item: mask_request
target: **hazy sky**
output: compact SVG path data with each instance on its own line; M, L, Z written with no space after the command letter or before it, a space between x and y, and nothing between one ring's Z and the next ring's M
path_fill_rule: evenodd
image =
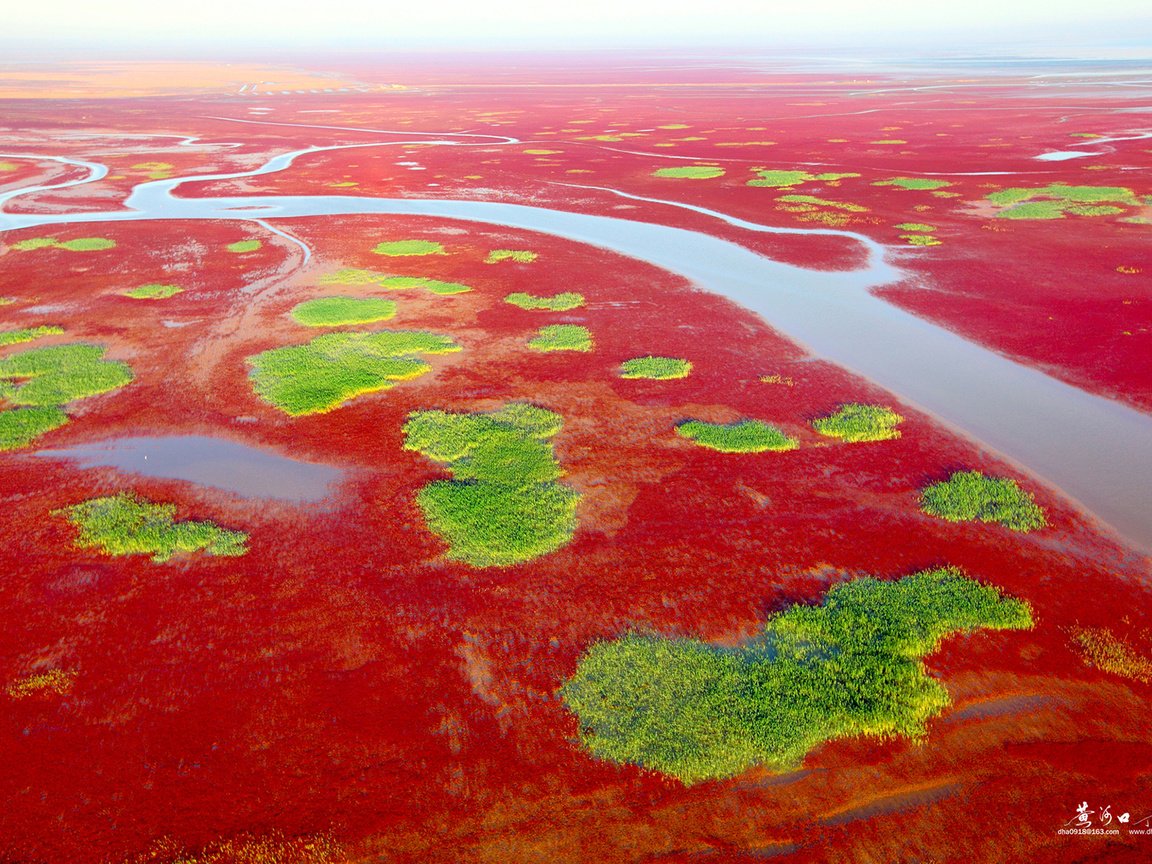
M482 46L537 44L689 44L694 41L757 44L851 41L855 43L913 41L929 37L934 41L954 42L974 35L1004 41L1084 35L1125 37L1133 28L1152 33L1152 0L833 0L536 0L317 0L313 2L257 0L24 0L12 3L4 18L3 41L119 42L255 43L267 45L332 45L345 40L350 44L394 47L402 44Z

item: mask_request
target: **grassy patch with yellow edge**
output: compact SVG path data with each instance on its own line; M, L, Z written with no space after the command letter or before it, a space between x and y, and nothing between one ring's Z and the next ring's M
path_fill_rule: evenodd
M549 553L568 543L576 528L575 510L580 494L557 481L563 472L548 440L560 430L562 421L558 414L531 405L515 402L493 413L454 413L430 410L411 414L404 428L405 446L447 466L454 479L433 482L420 491L417 499L431 530L449 544L448 556L478 567L514 565Z
M10 698L21 699L43 695L65 695L70 691L77 677L77 673L73 670L53 669L48 671L29 675L12 682L5 687L5 691Z
M124 290L119 293L123 296L136 299L167 299L185 290L177 285L152 283Z
M202 550L213 556L237 556L245 554L246 534L221 528L211 521L175 521L176 506L171 504L154 503L127 493L93 499L53 512L54 516L62 516L80 531L74 543L81 548L96 549L113 556L149 554L154 562L161 563L180 553L190 553Z
M380 298L368 298L337 296L329 296L306 301L296 305L291 311L291 316L296 322L307 326L322 327L343 326L381 321L393 318L396 313L397 305L394 301Z
M838 438L844 441L853 443L879 441L895 439L901 437L901 432L896 428L904 419L901 415L884 406L853 403L846 403L831 415L814 420L812 424L814 429L822 435Z
M227 245L226 250L231 253L238 254L242 254L256 251L262 248L262 242L255 239L237 241Z
M385 331L371 332L341 332L322 335L305 344L272 349L248 358L251 382L257 395L266 402L292 416L298 416L328 412L361 395L387 390L399 382L416 378L431 370L430 365L414 356L420 354L444 354L459 351L461 347L448 337L425 331Z
M497 249L489 252L484 263L489 264L498 263L502 261L513 261L519 263L531 263L537 259L538 253L532 251L524 250Z
M590 333L586 327L575 325L548 325L540 328L537 336L528 342L528 347L532 350L543 352L571 351L586 352L593 350L593 341Z
M56 248L74 252L95 251L101 251L115 248L115 241L105 238L92 237L88 238L79 238L63 242L53 238L31 238L13 243L11 248L21 251L32 251L44 248Z
M474 290L469 286L461 283L448 282L427 277L399 276L390 276L370 270L346 268L322 276L318 279L321 284L374 285L389 290L400 290L421 289L437 295L450 295L464 293Z
M24 328L0 331L0 347L29 342L45 336L64 334L63 328L56 326L46 325L32 328Z
M995 218L1030 220L1063 219L1067 214L1090 217L1113 215L1125 212L1125 207L1141 206L1140 200L1130 189L1123 187L1075 186L1059 183L1054 183L1044 187L1016 187L1004 189L986 196L987 201L1002 208Z
M699 446L725 453L755 453L771 451L780 452L798 448L798 441L786 435L775 426L756 420L746 420L725 424L719 424L696 420L690 420L680 424L675 428L678 435L691 441Z
M375 254L393 257L420 256L429 255L442 255L447 254L441 243L432 241L411 239L397 241L381 242L371 250Z
M860 578L834 586L818 606L795 605L770 617L755 642L733 650L694 640L633 633L591 645L560 692L563 702L578 716L582 743L597 758L640 766L676 777L686 784L733 776L759 764L776 773L794 770L811 750L826 741L860 736L924 738L927 722L951 702L946 688L929 674L922 660L953 634L982 629L1029 629L1033 624L1030 606L968 577L953 567L919 572L895 581Z
M754 169L757 177L751 180L747 181L746 185L752 187L787 188L814 181L827 182L833 182L843 179L860 177L860 174L851 172L841 173L825 173L815 174L802 170Z
M619 372L620 377L626 379L641 379L664 380L686 378L691 372L693 364L686 359L648 355L643 357L633 358L625 361L621 364Z
M550 296L541 296L520 292L513 292L504 298L505 302L526 310L567 311L584 306L585 301L584 295L576 292L564 292Z
M662 178L693 179L711 179L723 176L726 172L721 166L702 166L681 166L660 168L653 171L651 176Z

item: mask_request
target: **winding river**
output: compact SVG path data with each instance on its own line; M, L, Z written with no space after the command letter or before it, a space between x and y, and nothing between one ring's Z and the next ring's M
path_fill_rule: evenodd
M1112 400L1096 396L1005 357L906 312L871 293L871 289L900 280L902 272L886 260L885 247L862 235L844 231L768 227L699 207L605 190L620 196L694 211L749 231L779 234L809 234L850 237L869 251L868 265L852 272L813 271L772 260L734 243L703 233L653 223L518 204L466 200L381 198L358 195L253 195L233 197L180 198L172 193L187 182L248 178L284 170L302 156L327 151L417 143L450 146L491 146L516 139L438 132L477 140L394 141L307 148L279 155L250 171L159 180L137 184L121 210L59 214L12 214L3 205L16 196L98 180L108 171L97 163L28 154L0 154L6 158L48 159L88 169L88 177L52 186L31 187L0 195L0 231L44 226L164 219L244 219L264 223L274 219L357 214L418 215L470 221L545 233L603 248L645 261L684 277L700 288L730 298L764 317L775 329L807 347L815 355L858 372L980 444L998 452L1069 497L1138 546L1152 551L1152 417ZM378 133L411 136L421 133L371 130Z

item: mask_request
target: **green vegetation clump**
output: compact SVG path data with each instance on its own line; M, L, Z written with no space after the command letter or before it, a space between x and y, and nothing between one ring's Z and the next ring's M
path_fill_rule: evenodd
M378 243L371 251L376 254L395 257L406 256L438 255L447 254L442 244L437 242L413 239Z
M447 282L426 277L390 276L368 270L346 268L321 277L318 281L322 284L374 285L390 290L405 290L415 288L422 288L434 294L445 295L464 293L473 290L470 286L459 283Z
M130 382L134 378L130 369L124 362L102 360L105 349L98 345L72 343L31 349L0 359L0 398L17 405L42 406L60 406L70 402L116 389Z
M359 395L390 389L396 382L415 378L429 371L430 365L412 355L419 354L443 354L459 351L461 347L446 336L423 331L386 331L366 332L339 332L322 335L305 344L272 349L248 358L251 380L255 391L264 401L293 416L328 412Z
M1061 219L1067 214L1091 217L1113 215L1124 212L1123 208L1111 205L1139 206L1141 202L1131 189L1121 187L1073 186L1060 183L1054 183L1044 187L1013 187L989 194L986 199L991 203L1006 208L996 214L996 218L1035 220Z
M527 344L530 349L543 352L564 351L577 351L584 352L591 351L593 347L593 341L587 328L577 325L551 325L540 328L538 335Z
M624 361L620 367L620 377L627 379L644 379L663 380L683 378L687 377L691 372L693 365L690 361L684 359L667 357L658 357L649 355Z
M528 404L514 403L497 412L482 414L424 411L411 414L404 428L405 449L417 451L435 461L447 464L454 479L433 482L421 490L417 499L431 530L449 543L448 556L478 567L505 566L527 561L558 549L570 540L576 528L575 509L580 495L556 481L563 473L547 440L559 431L562 421L558 414Z
M566 311L584 306L585 301L584 295L576 292L564 292L549 297L534 295L522 292L513 292L504 298L505 302L523 309L529 310Z
M260 240L253 239L234 242L225 246L228 252L240 254L259 250L263 246Z
M166 299L183 292L184 289L178 286L169 284L157 284L153 283L140 286L119 292L123 296L138 299Z
M525 250L515 250L499 249L490 251L485 259L484 263L489 264L497 263L505 260L509 260L521 263L531 263L537 259L538 253Z
M798 448L798 441L787 436L775 426L756 420L747 420L726 424L717 424L695 420L690 420L676 426L677 434L692 441L700 446L726 453L748 453L792 450Z
M38 437L64 425L68 422L68 415L57 406L36 406L0 410L0 452L25 447Z
M56 326L39 326L34 328L25 328L0 331L0 346L5 346L33 341L44 336L64 334L63 328Z
M905 240L909 245L927 247L942 245L942 241L932 235L924 234L903 234L900 238Z
M780 170L756 169L757 178L749 181L745 184L753 187L786 188L814 181L831 182L843 179L859 177L859 173L828 173L812 174L803 170Z
M776 200L793 204L806 204L818 207L824 207L842 210L850 212L868 212L868 208L862 205L819 198L814 196L797 194L782 195Z
M13 243L12 248L21 251L30 251L45 248L57 248L75 252L88 251L100 251L115 248L116 244L113 240L105 238L78 238L73 240L61 242L53 238L31 238Z
M1021 488L1012 479L988 477L977 471L966 471L953 473L949 480L934 484L923 490L920 500L922 510L926 513L952 522L969 521L996 522L1016 531L1025 532L1044 527L1047 523L1043 509L1036 504L1032 495Z
M652 172L652 176L663 178L694 179L711 179L723 176L726 172L722 167L716 166L698 165L694 166L682 166L659 168Z
M291 311L292 318L299 323L308 326L323 327L340 326L374 322L391 319L396 313L397 304L393 301L379 298L363 298L340 296L331 296L306 301L296 305Z
M202 550L214 556L237 556L245 554L247 534L221 528L211 521L174 521L176 505L153 503L130 494L121 493L115 496L92 499L52 513L67 518L80 532L76 542L77 547L98 549L110 555L149 554L154 562L165 562L178 553Z
M871 183L875 186L894 186L911 190L937 190L953 185L949 181L924 178L897 177Z
M894 226L899 230L912 232L929 233L935 232L938 229L934 226L919 223L901 223Z
M1032 627L1030 606L971 579L955 568L940 568L886 582L868 576L832 587L821 606L793 606L769 618L759 639L747 647L728 650L690 639L672 639L632 634L591 646L559 694L580 719L582 741L594 756L662 771L688 784L735 775L758 763L778 773L796 768L811 749L828 740L858 736L919 738L926 734L926 722L950 704L946 688L929 676L921 660L952 634L979 629L1024 629Z
M902 433L895 427L905 418L885 406L849 403L842 405L834 414L815 420L812 424L816 431L825 436L835 437L851 443L889 440L899 438Z

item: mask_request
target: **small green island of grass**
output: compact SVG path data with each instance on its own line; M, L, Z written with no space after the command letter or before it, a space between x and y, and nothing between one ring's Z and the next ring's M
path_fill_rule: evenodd
M660 771L688 784L736 775L757 764L779 773L795 769L812 749L826 741L857 736L923 738L929 720L949 705L948 691L928 674L922 660L951 635L981 629L1027 629L1033 625L1029 604L1006 596L950 567L917 573L895 581L861 578L832 587L820 606L793 606L767 619L760 637L745 648L721 648L697 640L634 634L592 645L579 662L575 672L559 691L564 702L580 721L582 743L594 757Z
M703 447L725 453L755 453L771 451L787 451L798 448L798 441L786 435L775 426L756 420L745 420L727 424L719 424L696 420L689 420L676 426L677 434Z
M367 298L340 296L331 296L305 301L296 305L291 311L291 316L296 322L307 326L320 327L342 326L382 321L390 319L395 316L397 305L395 301L379 298Z
M693 364L686 359L649 355L643 357L633 358L625 361L621 364L619 372L620 377L626 379L640 379L663 380L686 378L691 372Z
M135 299L166 299L183 292L184 289L177 285L152 283L124 290L119 293L123 296Z
M833 437L852 443L889 440L899 438L901 434L897 427L904 419L901 415L884 406L853 403L843 404L834 414L813 420L813 428L822 435Z
M529 341L528 346L531 350L542 352L570 351L587 352L593 350L593 343L591 335L587 328L579 325L549 325L540 328L536 337Z
M420 491L417 499L431 530L449 544L448 556L478 567L505 566L527 561L558 549L570 540L576 527L575 510L580 494L557 481L563 472L548 440L560 430L562 421L557 414L532 405L515 403L492 413L454 413L430 410L411 414L404 428L405 447L447 466L454 479L431 482Z
M245 554L246 533L224 529L210 521L175 521L176 506L171 504L154 503L132 495L123 493L114 496L92 499L52 513L64 517L80 530L75 542L79 548L97 549L112 556L147 554L157 563L166 562L176 554L202 551L215 556L237 556Z
M440 242L412 239L405 240L381 242L371 250L375 254L392 257L420 256L429 255L442 255L447 254Z
M1022 489L1012 479L989 477L977 471L954 472L948 480L928 486L921 494L920 503L924 513L952 522L975 521L998 523L1018 532L1026 532L1045 527L1047 522L1043 509L1036 504L1032 494Z
M520 292L509 293L504 299L505 302L525 310L560 311L567 311L581 307L585 304L584 295L576 292L564 292L550 296L541 296Z

